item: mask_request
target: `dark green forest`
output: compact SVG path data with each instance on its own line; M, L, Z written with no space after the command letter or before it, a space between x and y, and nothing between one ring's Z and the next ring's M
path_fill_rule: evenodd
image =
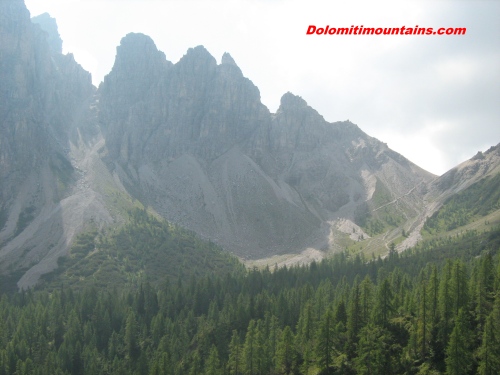
M151 374L500 374L500 263L499 259L500 233L499 229L487 233L468 232L460 236L427 242L401 254L392 250L386 258L368 259L344 252L324 261L300 267L243 271L229 268L225 273L192 273L190 277L166 278L156 285L138 278L119 286L115 284L107 288L87 282L84 287L63 284L57 287L3 294L0 300L0 374Z
M244 272L244 267L238 260L211 242L201 240L195 233L163 220L157 219L144 210L136 209L128 212L129 222L121 227L108 231L90 230L79 235L71 248L68 256L59 258L57 270L43 276L38 288L49 290L59 288L61 283L76 290L91 286L102 288L120 287L129 284L136 284L147 281L157 287L167 279L176 280L180 278L188 280L192 277L199 277L210 274L215 275L230 272Z

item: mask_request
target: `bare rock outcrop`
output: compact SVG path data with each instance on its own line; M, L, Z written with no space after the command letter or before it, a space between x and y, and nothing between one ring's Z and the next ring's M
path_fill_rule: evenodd
M130 34L121 40L113 69L99 88L100 123L105 132L109 154L106 159L110 169L116 172L123 184L133 195L168 219L191 229L243 257L257 258L279 253L300 251L309 246L324 248L328 245L329 221L339 217L354 219L356 209L372 197L377 181L414 210L420 209L419 192L406 194L417 185L430 179L432 175L422 170L377 140L368 136L350 121L329 123L301 98L290 93L284 94L278 112L272 115L260 101L259 91L242 73L231 56L225 52L220 64L201 46L189 50L178 63L171 65L148 37L140 34Z
M91 218L97 218L99 210L92 203L96 198L87 194L88 199L75 194L75 186L80 178L70 150L79 144L88 144L99 135L95 111L91 108L96 90L91 81L91 75L78 64L71 55L63 55L55 21L47 15L41 16L33 23L22 0L0 1L0 215L0 269L2 273L25 269L26 282L23 286L32 286L41 274L57 267L57 257L65 254L75 235L85 228Z

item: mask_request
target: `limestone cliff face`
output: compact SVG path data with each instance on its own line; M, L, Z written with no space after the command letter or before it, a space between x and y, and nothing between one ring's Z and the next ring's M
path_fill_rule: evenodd
M11 187L16 185L23 174L38 165L37 155L47 148L48 142L46 131L47 125L41 115L44 101L48 99L45 88L51 72L50 63L50 54L47 49L34 47L43 43L43 36L31 25L29 14L22 1L2 1L0 5L0 83L0 119L0 179L2 199L2 204L13 195Z
M356 221L383 209L386 216L397 214L404 221L423 215L425 189L434 177L365 133L349 121L329 123L301 98L290 93L283 95L279 110L273 114L261 103L259 90L243 73L228 52L223 55L220 63L202 46L190 49L176 64L170 63L148 35L132 33L125 36L118 47L114 66L98 89L92 86L90 74L77 64L71 54L64 55L55 20L46 14L31 20L22 0L0 1L0 271L26 269L18 284L21 288L34 285L40 276L56 267L58 257L66 253L75 236L89 225L102 226L120 222L133 197L165 218L190 229L244 258L261 258L276 254L298 252L308 248L327 249L335 220Z
M2 201L4 205L12 198L19 183L32 171L40 169L42 163L53 156L64 152L71 129L75 127L94 92L89 73L83 70L75 61L72 55L63 55L49 47L47 33L30 21L30 16L21 0L0 2L0 82L0 115L1 121L0 146L0 174Z
M175 66L165 60L165 55L158 51L150 38L141 34L128 34L118 48L114 67L99 88L101 123L106 132L107 144L111 157L126 163L130 162L136 165L144 161L158 162L175 158L187 152L202 156L206 159L213 159L224 153L236 142L243 140L258 126L259 121L269 121L269 113L261 103L258 89L247 79L243 77L239 68L232 62L217 65L215 59L201 46L191 49Z
M0 206L0 271L28 268L43 262L50 253L62 254L75 234L75 230L69 230L63 219L65 212L61 203L73 193L73 185L78 178L70 153L72 145L88 140L98 134L95 112L90 105L96 90L91 81L91 76L76 63L72 55L62 55L56 25L50 22L50 17L40 24L32 23L27 9L22 0L0 1ZM45 270L56 267L57 256L53 256Z
M129 34L122 41L117 53L115 66L99 88L101 123L106 132L106 140L109 153L107 160L126 186L134 195L166 217L220 243L241 255L253 255L279 251L294 242L293 248L303 245L303 240L321 224L303 207L298 196L291 198L292 204L282 197L281 189L243 150L245 142L261 127L271 121L270 113L260 101L259 91L242 73L229 54L225 54L219 66L204 47L191 48L177 64L155 62L164 56L145 35ZM148 54L138 76L127 75L134 83L128 93L126 85L118 77L123 76L125 56L135 56ZM134 90L141 91L134 103L132 98ZM145 79L143 75L150 71L154 79ZM123 107L123 95L132 101ZM290 220L295 214L296 220Z
M51 17L47 12L32 18L31 22L40 26L41 30L46 34L46 41L50 48L52 53L56 54L62 54L62 46L63 42L60 36L58 31L58 27L55 19Z
M243 74L229 54L224 54L220 65L202 46L192 49L175 65L168 62L149 37L139 34L130 34L121 40L113 69L99 88L100 102L100 123L106 134L109 166L136 197L170 220L181 224L245 257L260 257L276 253L297 251L308 246L326 247L329 221L341 217L353 219L356 208L372 198L377 182L391 191L394 196L403 195L431 176L362 131L350 122L328 123L301 98L289 93L284 95L278 112L272 115L260 101L259 91ZM416 190L414 195L407 197L408 205L417 210L419 195Z
M357 221L357 214L361 208L375 210L378 199L373 198L383 189L391 200L405 196L399 203L405 212L415 215L422 209L422 192L426 182L430 181L433 176L390 149L383 143L367 135L350 121L329 123L301 98L288 93L282 97L281 104L270 125L261 129L250 143L249 150L269 174L286 183L300 195L307 208L323 221L327 222L341 218Z

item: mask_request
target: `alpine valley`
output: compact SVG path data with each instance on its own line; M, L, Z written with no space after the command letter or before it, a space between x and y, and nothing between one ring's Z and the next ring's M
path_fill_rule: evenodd
M500 374L500 143L438 177L428 173L348 121L329 123L300 97L286 92L276 113L271 113L261 102L258 90L226 52L219 62L202 46L191 49L175 64L168 61L149 36L133 33L124 36L117 48L114 66L97 89L71 54L63 54L56 21L47 14L31 18L23 0L0 0L0 375L227 375L270 375L445 374Z
M219 63L202 45L191 49L175 64L168 61L149 36L133 33L126 35L117 48L114 66L97 89L92 85L91 76L68 54L64 55L55 20L47 14L31 18L22 0L0 1L0 270L5 283L23 289L63 279L69 284L116 274L116 284L146 276L159 282L169 276L239 268L234 256L251 266L307 264L346 250L384 256L392 246L402 252L424 238L434 238L471 229L485 230L497 227L500 221L499 188L500 144L438 177L422 169L348 121L329 123L300 97L286 92L276 113L271 113L261 102L258 88L244 75L228 52L223 55Z

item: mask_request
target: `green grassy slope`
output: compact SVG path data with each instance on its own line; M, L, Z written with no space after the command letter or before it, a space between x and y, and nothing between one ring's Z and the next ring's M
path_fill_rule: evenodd
M426 234L436 234L453 230L460 227L481 219L490 214L500 209L500 173L492 177L486 177L463 191L452 196L444 202L443 206L428 219L423 227Z
M492 230L500 225L500 173L485 178L447 199L443 204L432 216L427 219L421 232L423 239L430 240L444 238L457 235L472 230L481 232ZM403 229L408 225L401 221L401 217L397 216L392 219L394 213L382 211L389 209L385 206L377 219L370 215L363 228L372 236L358 241L352 241L344 246L352 253L363 253L369 256L386 254L391 244L397 245L405 239L406 233ZM375 231L371 230L370 223L381 222L380 230Z

